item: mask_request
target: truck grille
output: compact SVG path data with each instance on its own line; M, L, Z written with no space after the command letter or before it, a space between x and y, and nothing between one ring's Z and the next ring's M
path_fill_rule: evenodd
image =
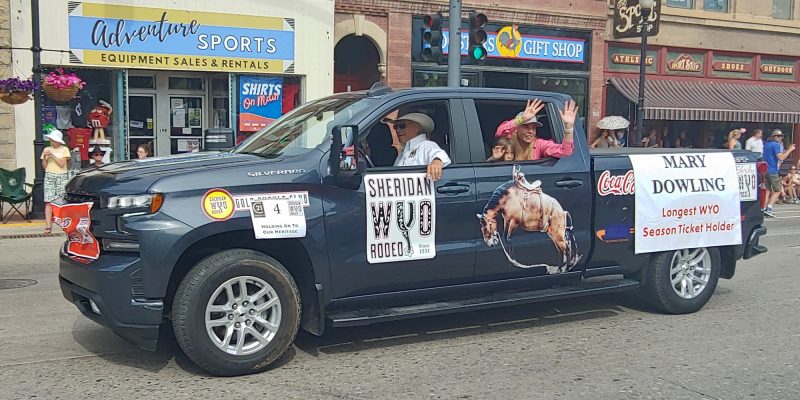
M90 194L86 193L66 192L64 196L64 200L68 203L76 203L91 202L98 203L98 197Z

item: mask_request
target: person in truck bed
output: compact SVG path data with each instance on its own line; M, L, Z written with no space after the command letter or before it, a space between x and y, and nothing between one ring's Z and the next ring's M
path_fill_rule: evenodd
M513 119L501 123L496 130L495 138L510 137L514 147L515 160L536 160L541 158L552 157L558 158L570 156L574 150L573 135L573 128L577 112L577 107L574 101L570 100L565 103L564 111L560 111L561 118L564 126L564 137L562 143L556 143L551 140L540 139L536 137L536 129L543 125L537 121L537 113L543 109L545 105L540 99L528 100L526 108Z

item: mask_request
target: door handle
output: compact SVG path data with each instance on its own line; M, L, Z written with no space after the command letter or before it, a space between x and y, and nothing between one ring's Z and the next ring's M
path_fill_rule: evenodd
M554 184L558 187L569 189L579 187L583 185L583 181L579 180L567 179L565 180L558 181Z
M436 189L437 192L441 194L457 194L464 193L469 191L469 187L465 185L444 185L446 186L441 186Z

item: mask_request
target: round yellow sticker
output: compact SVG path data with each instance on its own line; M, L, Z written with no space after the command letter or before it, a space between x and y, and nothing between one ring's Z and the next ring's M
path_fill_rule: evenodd
M233 198L230 193L222 189L211 189L202 197L202 208L205 214L210 218L217 221L224 221L230 218L235 211L235 206Z

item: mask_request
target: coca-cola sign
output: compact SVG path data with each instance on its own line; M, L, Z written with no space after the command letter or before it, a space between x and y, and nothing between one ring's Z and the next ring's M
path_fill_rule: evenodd
M598 180L598 193L600 196L617 195L630 195L634 194L635 188L635 184L633 171L629 170L625 175L612 175L610 171L607 170L602 172Z

